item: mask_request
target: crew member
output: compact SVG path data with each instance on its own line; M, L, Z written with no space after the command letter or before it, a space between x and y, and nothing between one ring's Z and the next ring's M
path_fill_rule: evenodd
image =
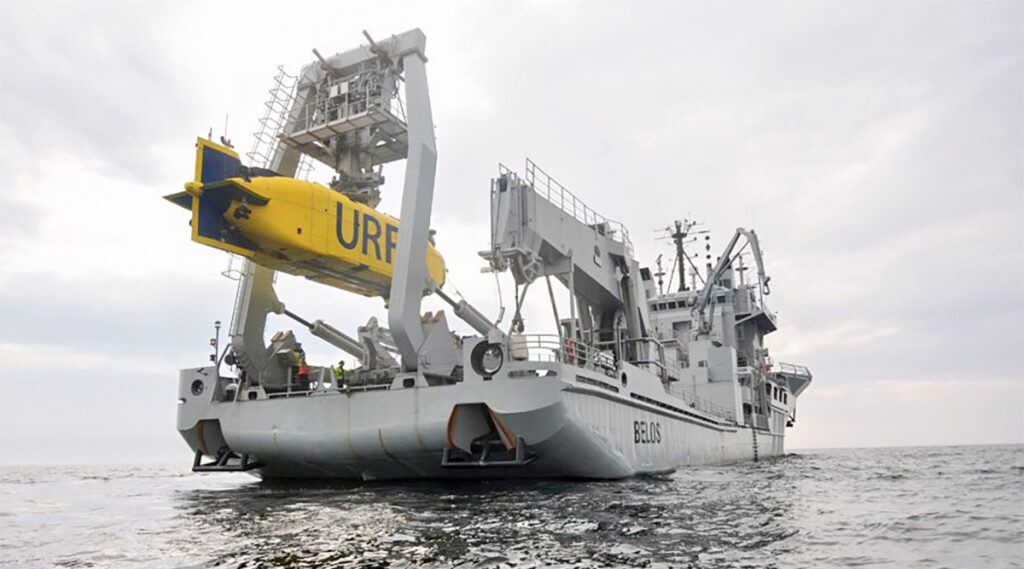
M301 389L305 390L309 390L309 371L304 352L299 344L292 350L293 368L293 372L298 384Z
M334 367L333 372L335 384L339 389L343 387L345 383L345 377L346 373L344 367L344 361L339 359L338 365Z

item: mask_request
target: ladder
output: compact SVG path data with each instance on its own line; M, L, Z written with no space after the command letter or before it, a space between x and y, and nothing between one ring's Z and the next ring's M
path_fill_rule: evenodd
M298 77L289 74L285 71L283 66L278 66L278 72L273 81L273 85L268 91L269 99L264 103L265 108L264 115L258 121L259 127L257 131L253 133L254 138L252 148L246 155L251 165L270 168L279 143L279 136L283 133L294 100ZM295 177L299 179L307 179L312 169L312 164L310 159L306 154L302 154Z
M753 425L751 425L751 429L753 445L753 461L758 463L759 459L758 449L757 432L757 428Z

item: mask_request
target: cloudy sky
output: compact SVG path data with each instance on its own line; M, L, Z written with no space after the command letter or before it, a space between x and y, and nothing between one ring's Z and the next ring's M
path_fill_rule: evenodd
M7 175L0 201L0 463L38 463L191 460L174 427L177 369L204 364L213 320L229 321L235 283L221 276L228 255L188 241L187 214L161 199L191 177L195 135L227 132L238 148L247 150L277 64L294 72L311 59L311 47L330 54L360 44L364 27L378 38L419 26L428 35L428 69L439 153L433 223L454 284L481 310L496 315L495 283L475 253L488 245L488 187L500 161L518 170L531 157L598 211L626 223L643 264L670 250L655 231L685 217L702 220L719 249L737 226L756 227L765 252L781 329L768 339L775 358L809 365L815 375L787 441L789 448L1024 442L1024 2L808 2L703 4L682 2L368 3L51 2L5 2L0 9L0 170ZM351 331L373 314L384 315L381 301L361 299L282 275L278 294L291 310ZM382 210L398 213L402 164L390 166ZM337 359L328 346L307 341L314 363ZM271 330L291 326L275 318Z

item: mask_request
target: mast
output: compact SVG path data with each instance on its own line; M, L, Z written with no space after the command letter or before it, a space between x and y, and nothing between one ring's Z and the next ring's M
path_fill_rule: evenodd
M657 270L658 271L653 274L657 277L658 291L659 296L664 294L664 289L663 287L664 283L663 276L666 274L662 266L662 255L659 254L656 260Z
M679 273L679 292L683 292L688 290L686 285L685 270L685 261L686 257L683 245L683 240L687 235L688 226L684 231L683 224L680 220L674 220L675 232L671 235L675 244L678 269Z
M687 237L693 235L708 233L708 230L693 231L693 229L699 222L688 220L675 220L674 223L675 230L671 234L676 250L676 263L678 267L678 274L680 281L678 292L684 292L689 290L686 284L686 268L687 262L696 272L696 267L685 251L684 242ZM696 289L696 283L694 283L692 288Z

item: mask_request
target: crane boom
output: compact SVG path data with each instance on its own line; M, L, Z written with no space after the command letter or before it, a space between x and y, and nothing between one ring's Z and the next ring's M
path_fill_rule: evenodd
M704 333L708 331L708 320L704 314L712 296L713 289L725 271L731 266L733 259L732 254L741 237L745 237L751 248L757 267L758 275L762 294L766 295L770 294L769 282L771 278L766 275L759 241L754 231L738 227L728 245L709 275L702 290L695 301L691 311L693 315L693 320L697 325L696 329L698 333Z

